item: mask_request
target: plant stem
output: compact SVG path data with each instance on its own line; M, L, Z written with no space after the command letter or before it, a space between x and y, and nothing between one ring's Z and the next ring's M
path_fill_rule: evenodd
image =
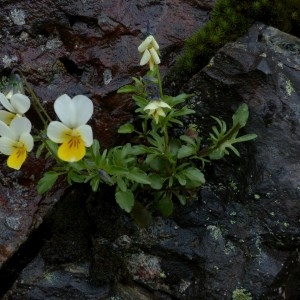
M163 96L163 92L161 78L159 68L157 64L156 66L156 72L158 83L158 85L160 96L161 99Z
M32 97L33 100L32 103L35 110L39 116L45 128L47 127L48 123L52 121L50 117L44 108L41 104L38 98L31 87L30 86L27 82L23 74L21 72L22 79L29 93Z

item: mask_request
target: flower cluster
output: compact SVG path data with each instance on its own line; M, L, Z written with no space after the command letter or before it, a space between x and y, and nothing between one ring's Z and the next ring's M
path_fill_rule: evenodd
M138 51L143 54L140 63L141 67L142 66L148 63L151 71L152 69L153 71L154 66L160 64L160 60L158 52L159 48L159 46L155 39L152 35L150 35L142 42L138 48Z
M23 115L30 109L30 101L28 97L20 93L4 95L5 94L0 93L0 101L2 105L7 110L0 110L0 152L8 156L7 165L11 168L18 170L20 169L27 156L27 153L33 149L33 138L30 133L31 129L31 122Z
M79 161L85 156L86 148L92 145L93 141L93 137L92 128L85 123L91 118L93 111L93 103L89 98L83 95L77 95L72 99L67 95L62 95L55 101L54 106L55 111L58 117L62 121L52 121L48 126L47 131L47 135L50 140L61 145L58 149L57 157L63 161L72 162ZM30 134L32 126L30 120L23 115L30 109L30 99L25 95L18 93L5 95L0 92L0 101L2 105L7 110L0 110L0 152L8 156L7 165L11 168L19 170L27 157L27 153L32 151L34 143L32 135Z

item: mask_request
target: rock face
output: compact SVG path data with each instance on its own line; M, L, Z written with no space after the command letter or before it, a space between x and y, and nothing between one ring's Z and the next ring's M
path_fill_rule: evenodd
M2 0L0 15L0 36L2 43L0 51L0 84L1 90L12 70L17 69L23 73L29 84L45 106L51 116L54 117L53 102L58 96L65 93L71 96L82 94L89 96L94 101L95 109L92 125L96 136L100 141L103 148L115 143L117 127L131 116L132 104L129 97L116 96L116 90L130 81L131 76L143 75L146 70L139 66L139 55L137 47L145 36L147 28L156 35L161 47L163 66L165 71L183 45L183 40L207 21L213 1L205 1L202 6L196 1L173 1L169 3L164 1L113 1L81 0L69 1L47 0L38 1ZM36 159L32 153L20 171L12 172L6 166L5 157L1 155L0 186L0 269L2 266L0 294L5 287L4 281L8 278L6 263L25 241L34 229L39 226L48 211L62 195L66 187L65 183L61 183L46 198L36 195L36 184L46 167L45 162ZM40 125L34 111L30 109L29 116L36 127Z
M250 118L244 132L258 134L257 140L239 146L241 158L231 156L207 166L206 171L207 183L199 195L199 200L183 208L179 207L171 219L156 218L150 228L139 228L111 201L105 201L111 194L110 190L88 197L89 193L81 190L78 196L84 203L77 200L71 205L68 198L62 199L55 210L57 215L48 227L50 233L39 255L24 270L12 288L2 299L45 299L51 295L52 299L69 299L68 293L75 299L204 299L230 300L233 295L244 294L243 299L259 299L290 300L299 298L299 260L300 232L299 227L300 205L299 199L300 165L299 161L300 137L299 117L300 113L299 39L262 24L255 24L244 37L224 47L217 53L208 66L195 75L182 89L186 92L192 92L196 94L188 102L198 113L189 121L198 124L203 133L210 128L213 121L203 122L203 118L212 115L220 117L229 122L234 109L241 103L247 103L250 110ZM65 218L65 214L70 214L70 218ZM78 219L74 226L76 215Z
M70 95L84 94L92 98L96 107L93 126L97 136L105 147L109 141L114 142L111 138L120 124L129 117L131 102L128 97L112 96L117 89L130 81L132 76L144 75L145 69L139 67L139 54L136 48L145 37L147 30L154 34L160 45L164 67L169 65L183 45L183 40L205 23L208 18L210 7L214 1L206 1L206 5L202 6L195 1L186 1L176 0L171 3L160 1L118 1L111 2L94 0L58 1L42 0L38 4L34 1L3 1L2 6L0 28L1 39L5 42L0 51L0 70L9 71L14 68L20 69L24 74L38 96L45 104L49 108L49 112L53 114L52 102L60 95L66 93Z

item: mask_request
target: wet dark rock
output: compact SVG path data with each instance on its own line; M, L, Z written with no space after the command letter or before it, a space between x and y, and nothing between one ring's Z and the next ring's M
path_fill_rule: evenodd
M228 44L219 51L207 67L193 77L183 89L188 92L196 91L196 96L190 100L199 117L209 115L220 116L229 121L234 109L243 102L248 104L250 111L250 118L245 133L256 133L259 137L253 142L239 146L243 157L241 159L227 158L206 176L213 184L213 190L223 205L223 211L212 218L207 223L214 224L206 227L213 226L214 232L225 238L223 249L236 256L228 265L222 260L217 264L222 270L222 278L226 278L226 284L219 291L213 288L216 283L220 284L221 280L216 273L209 277L211 264L203 269L208 279L204 290L209 291L211 299L222 299L221 293L226 295L228 290L232 290L235 285L242 286L251 292L255 299L284 299L285 288L293 295L299 293L295 287L298 282L293 275L291 288L287 288L287 277L291 274L297 273L297 264L285 274L285 279L280 275L282 268L295 254L295 250L299 248L299 220L300 210L298 189L300 169L298 148L300 149L299 115L300 111L299 100L299 60L298 55L300 47L299 39L258 23L250 29L248 34L234 43ZM206 199L205 188L202 192L202 201L212 202L213 198ZM206 124L202 123L201 127L204 131L211 126L211 121ZM276 289L268 288L274 282L278 283ZM219 253L216 249L214 261L218 261ZM230 273L233 268L236 278ZM276 281L277 276L281 278L281 282ZM217 244L222 245L222 239ZM221 185L215 186L218 181ZM239 264L234 264L240 260Z
M47 265L41 256L37 256L29 266L25 268L21 275L15 283L15 289L8 292L2 299L10 300L33 299L60 299L64 300L73 299L103 299L109 295L109 285L97 286L92 285L89 279L89 264L84 262L75 264L71 263L62 265L58 268L46 266Z

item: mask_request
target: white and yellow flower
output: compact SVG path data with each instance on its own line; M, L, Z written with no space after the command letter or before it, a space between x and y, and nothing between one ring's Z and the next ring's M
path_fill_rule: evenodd
M86 147L92 146L93 140L93 135L92 128L86 124L93 114L93 103L89 98L83 95L77 95L72 99L67 95L65 94L56 99L54 105L54 109L61 122L57 121L51 121L47 129L47 134L50 140L61 145L59 146L57 156L64 161L73 162L81 160L86 155Z
M12 120L9 126L2 121L0 121L0 152L4 154L9 156L7 162L8 167L19 170L27 157L27 153L32 150L34 145L33 138L30 133L31 129L31 123L27 118L23 117L19 117Z
M149 66L150 70L153 70L154 65L158 65L161 62L158 54L159 46L155 39L152 35L150 35L144 40L138 48L138 51L143 54L140 63L141 67L142 66L148 63L149 63Z
M165 117L166 115L163 109L164 108L172 109L171 108L166 102L165 102L161 100L152 100L144 109L145 111L149 110L148 115L153 117L154 121L155 119L156 125L159 121L159 117Z
M30 107L30 100L27 96L20 93L12 94L8 94L6 97L4 94L0 93L0 102L2 105L6 110L0 110L0 120L4 122L5 124L9 125L14 118L18 116L19 117L23 116L29 109Z

